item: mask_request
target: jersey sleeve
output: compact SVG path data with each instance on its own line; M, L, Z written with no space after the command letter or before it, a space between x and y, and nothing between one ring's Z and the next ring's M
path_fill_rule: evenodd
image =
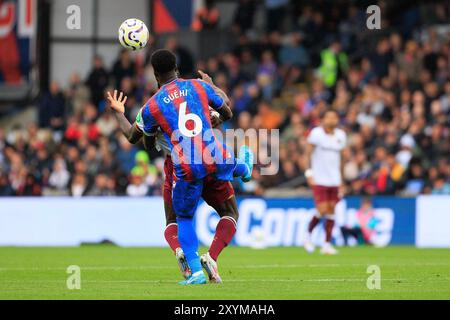
M314 128L310 133L307 138L307 142L310 144L315 145L319 144L320 137L319 136L319 131Z
M138 129L140 129L145 135L150 136L155 135L157 130L158 126L157 122L151 114L148 106L144 105L137 114L135 123Z
M206 93L208 100L208 102L209 106L216 110L220 109L223 106L224 102L223 98L219 95L218 95L210 84L202 80L199 80Z
M135 125L142 133L144 130L144 125L142 117L142 107L137 114L136 117L135 121Z

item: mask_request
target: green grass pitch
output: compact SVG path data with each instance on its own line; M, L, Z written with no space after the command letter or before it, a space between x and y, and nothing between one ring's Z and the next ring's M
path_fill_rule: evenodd
M300 248L273 248L261 250L232 247L226 248L219 260L221 274L224 281L223 285L212 285L181 287L177 283L180 277L175 258L167 248L122 248L111 246L84 246L75 248L30 248L8 247L0 248L0 299L450 299L450 249L418 249L411 247L374 248L370 247L342 248L338 256L322 256L318 253L310 255ZM67 290L66 282L68 275L65 271L69 265L78 265L81 269L81 290ZM368 276L367 269L368 265L378 265L381 269L381 290L369 290L366 285Z

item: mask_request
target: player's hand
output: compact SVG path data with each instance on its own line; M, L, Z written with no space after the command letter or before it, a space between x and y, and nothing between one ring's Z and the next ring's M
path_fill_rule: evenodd
M127 100L127 96L123 95L123 92L120 92L119 96L117 98L117 90L114 90L114 92L113 97L109 91L107 93L107 98L110 104L110 107L115 111L121 113L125 113L125 103Z
M200 70L198 70L198 72L200 75L202 80L210 84L213 84L212 78L207 74Z
M306 179L307 183L310 187L313 187L315 185L315 181L314 181L313 177L310 177Z
M212 109L210 109L210 116L212 127L215 128L221 125L223 122L220 118L220 114L216 111Z

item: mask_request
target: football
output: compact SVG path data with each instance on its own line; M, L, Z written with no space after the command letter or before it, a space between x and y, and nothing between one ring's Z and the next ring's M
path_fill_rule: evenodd
M130 49L135 51L141 49L145 47L148 41L149 37L149 32L147 27L144 22L135 18L131 18L124 21L120 26L118 32L119 41L121 45L125 48Z

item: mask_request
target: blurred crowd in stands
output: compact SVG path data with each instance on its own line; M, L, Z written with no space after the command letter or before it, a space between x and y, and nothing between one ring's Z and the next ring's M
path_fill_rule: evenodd
M351 5L352 1L305 1L265 0L265 30L254 29L255 13L260 1L240 0L229 32L233 41L228 51L204 60L196 60L193 54L172 36L160 45L157 40L138 56L123 50L112 68L105 67L101 57L95 57L90 75L84 80L74 73L68 86L63 88L55 81L51 82L48 92L44 92L37 103L39 118L36 123L6 131L0 129L0 195L73 195L127 195L131 196L160 195L163 178L163 159L157 151L146 153L141 145L130 145L121 135L104 98L104 91L118 88L127 95L127 115L132 122L140 107L158 89L148 59L154 48L167 47L177 54L180 72L183 77L196 77L196 69L204 70L232 99L234 119L223 128L280 129L280 167L270 175L260 175L256 169L253 182L243 185L235 182L237 193L263 195L275 190L299 194L308 190L304 176L305 166L304 150L308 131L320 123L320 114L328 108L335 108L341 116L341 127L348 133L348 146L345 151L344 177L347 194L356 195L392 194L415 195L423 193L450 194L450 5L443 2L408 5L390 8L387 1L379 1L382 13L382 30L367 30L365 5ZM206 7L198 12L195 29L212 31L217 28L220 12L213 1L207 1Z

